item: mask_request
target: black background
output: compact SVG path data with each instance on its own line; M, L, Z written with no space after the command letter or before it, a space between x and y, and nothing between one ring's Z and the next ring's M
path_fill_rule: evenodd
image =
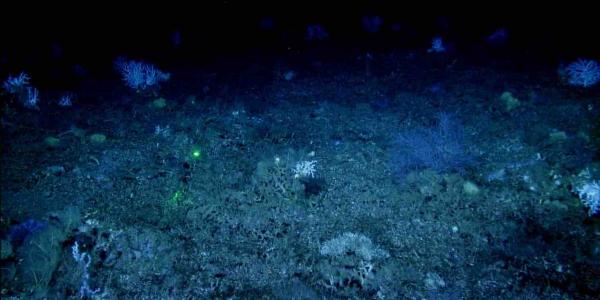
M110 74L113 60L119 56L150 61L162 65L202 66L217 58L257 55L272 56L305 51L316 45L305 40L306 25L322 24L331 36L321 43L332 49L364 51L424 51L433 36L440 36L453 45L457 53L469 54L487 51L483 38L499 28L507 28L510 35L509 42L499 51L505 56L554 67L560 62L570 61L579 57L600 59L600 14L591 5L572 2L552 5L497 2L471 4L467 2L419 3L404 1L288 1L272 2L250 1L202 1L182 3L163 1L154 4L123 1L119 3L110 2L60 3L22 3L17 7L5 6L0 19L2 27L2 44L0 48L0 75L5 76L25 70L40 80L54 76L50 69L70 70L75 65L83 66L89 75L101 77ZM366 15L382 16L384 23L380 32L371 35L362 29L361 18ZM181 32L182 44L177 48L172 47L171 38L175 31ZM273 29L261 28L260 21L266 18L273 19ZM394 31L390 29L392 23L398 23L400 30Z

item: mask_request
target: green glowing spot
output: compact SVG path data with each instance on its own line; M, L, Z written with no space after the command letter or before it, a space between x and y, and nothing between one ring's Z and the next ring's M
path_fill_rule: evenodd
M183 197L183 191L179 190L178 190L171 196L168 202L171 206L175 206L181 204Z
M202 152L200 148L198 147L194 147L192 150L191 155L194 160L198 160L201 159L202 155Z

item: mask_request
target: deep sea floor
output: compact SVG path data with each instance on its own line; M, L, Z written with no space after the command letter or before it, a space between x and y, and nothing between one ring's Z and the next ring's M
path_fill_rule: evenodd
M331 60L317 56L233 62L204 69L181 66L170 69L171 79L153 93L137 93L122 85L117 76L110 80L84 80L72 107L41 107L36 112L5 103L2 112L1 208L2 276L1 296L5 299L207 299L595 299L600 293L600 224L598 216L590 216L576 193L578 186L600 177L599 155L600 143L600 99L598 90L577 90L562 83L553 69L515 67L508 62L476 63L467 60L406 53L391 53L368 56L349 55Z

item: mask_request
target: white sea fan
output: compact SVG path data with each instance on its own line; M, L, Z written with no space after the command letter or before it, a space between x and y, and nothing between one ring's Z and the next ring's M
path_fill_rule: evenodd
M117 70L121 73L122 79L126 85L133 89L142 91L152 87L157 86L160 82L169 80L171 74L163 72L151 64L135 61L127 61L123 59L118 59L115 63Z
M68 107L72 106L73 102L72 101L74 97L73 94L69 93L66 93L60 97L58 101L58 105L61 107Z
M349 253L353 253L358 256L367 261L370 261L374 259L385 258L389 257L389 253L376 245L367 237L363 235L350 232L347 232L322 244L319 250L321 255L330 256L340 256Z
M33 87L26 87L27 95L26 93L26 98L23 99L23 104L26 108L38 110L39 96L39 90Z
M431 42L431 46L428 50L428 53L442 53L446 51L446 49L444 45L443 40L441 37L434 37Z
M158 136L166 137L170 136L171 131L169 125L163 127L159 125L156 125L154 130L154 134Z
M314 173L316 172L315 167L316 169L316 161L312 160L314 161L304 161L298 162L295 166L293 170L295 179L296 178L305 177L314 177Z
M597 61L584 59L578 59L578 60L568 65L565 69L569 84L576 86L580 86L586 88L594 85L600 81L600 65Z
M19 75L15 77L11 75L3 82L3 87L6 92L11 94L15 94L20 92L22 90L27 86L29 85L29 83L30 77L25 72L21 72Z
M589 215L591 216L599 212L600 212L600 182L596 181L591 181L576 189L576 191L583 205L589 208Z

